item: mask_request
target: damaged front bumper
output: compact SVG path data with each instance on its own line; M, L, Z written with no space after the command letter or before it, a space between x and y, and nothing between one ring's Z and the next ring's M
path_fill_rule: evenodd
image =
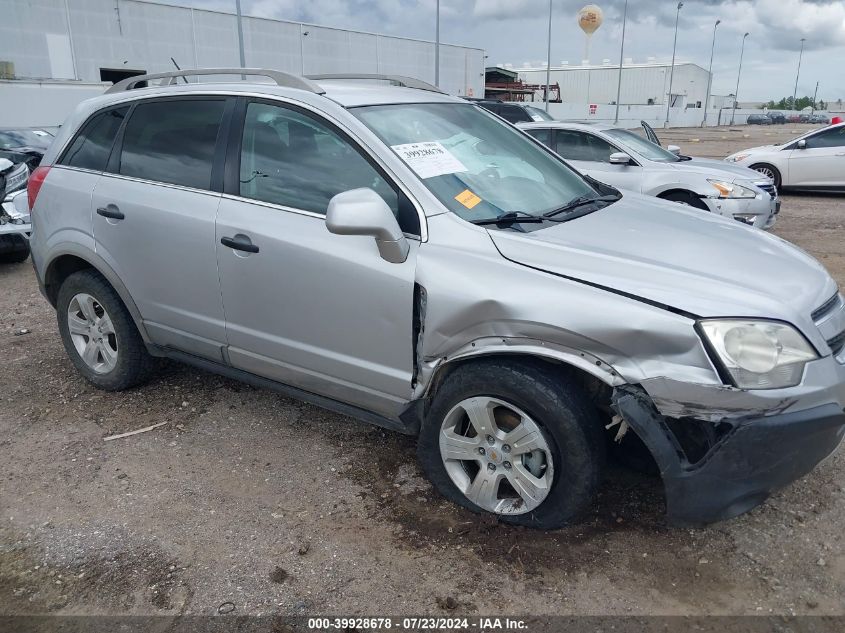
M808 473L835 450L845 435L845 365L830 357L817 361L815 369L827 377L828 386L813 389L807 386L798 392L800 396L770 394L679 383L663 379L614 388L612 405L650 450L663 478L667 505L667 519L671 524L685 526L700 525L735 517L762 503L771 493ZM830 385L831 368L837 379ZM671 401L668 395L674 391L678 399Z
M28 198L26 190L22 190L7 195L0 205L0 248L13 236L19 236L28 240L31 232L31 220L28 208Z

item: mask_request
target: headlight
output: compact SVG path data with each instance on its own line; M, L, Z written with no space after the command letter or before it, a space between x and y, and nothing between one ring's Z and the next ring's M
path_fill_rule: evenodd
M738 153L740 154L735 154L727 157L725 160L729 162L739 162L744 160L751 155L747 153Z
M718 198L727 198L738 199L754 198L758 195L756 190L734 183L708 179L708 181L719 193Z
M781 322L737 319L722 320L704 320L700 322L701 329L712 349L718 356L733 379L737 387L745 389L774 389L795 386L801 381L805 364L819 357L808 342L794 327Z

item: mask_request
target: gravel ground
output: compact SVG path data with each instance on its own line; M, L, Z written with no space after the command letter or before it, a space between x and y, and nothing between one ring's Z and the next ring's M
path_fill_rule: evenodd
M458 509L440 498L422 477L414 458L414 441L293 400L175 364L165 365L159 377L146 387L119 395L96 391L76 374L61 347L52 310L39 294L30 263L0 267L0 353L3 359L0 424L0 614L215 614L394 614L631 614L703 615L708 614L845 614L845 562L841 527L845 520L845 457L841 452L746 516L701 530L666 528L659 482L611 467L594 512L578 525L547 533L501 526ZM845 286L845 197L787 195L775 233L814 253ZM790 138L801 126L659 131L665 143L679 143L687 154L721 157L740 148ZM103 437L167 421L154 431L105 443Z

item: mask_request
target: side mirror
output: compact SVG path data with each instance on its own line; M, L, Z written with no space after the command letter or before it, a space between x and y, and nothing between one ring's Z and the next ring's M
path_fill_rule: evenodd
M624 152L614 152L609 156L609 160L610 164L623 165L630 165L632 161L630 156Z
M407 258L410 246L389 206L376 192L368 188L360 188L343 192L334 196L329 203L326 215L326 226L331 233L342 235L360 235L374 237L382 259L392 263L403 263Z
M675 145L669 145L667 148L668 151L677 156L681 155L680 154L681 149L679 146Z
M804 139L802 139L798 141L797 146L798 149L806 149L806 140Z

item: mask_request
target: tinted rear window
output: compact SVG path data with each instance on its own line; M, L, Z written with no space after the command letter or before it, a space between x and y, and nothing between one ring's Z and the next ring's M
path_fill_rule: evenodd
M100 113L93 117L82 129L63 156L59 164L99 171L105 170L114 139L130 107L126 106Z
M174 100L138 104L126 126L120 160L119 173L128 176L201 189L209 189L211 184L211 173L217 138L224 109L225 100Z

